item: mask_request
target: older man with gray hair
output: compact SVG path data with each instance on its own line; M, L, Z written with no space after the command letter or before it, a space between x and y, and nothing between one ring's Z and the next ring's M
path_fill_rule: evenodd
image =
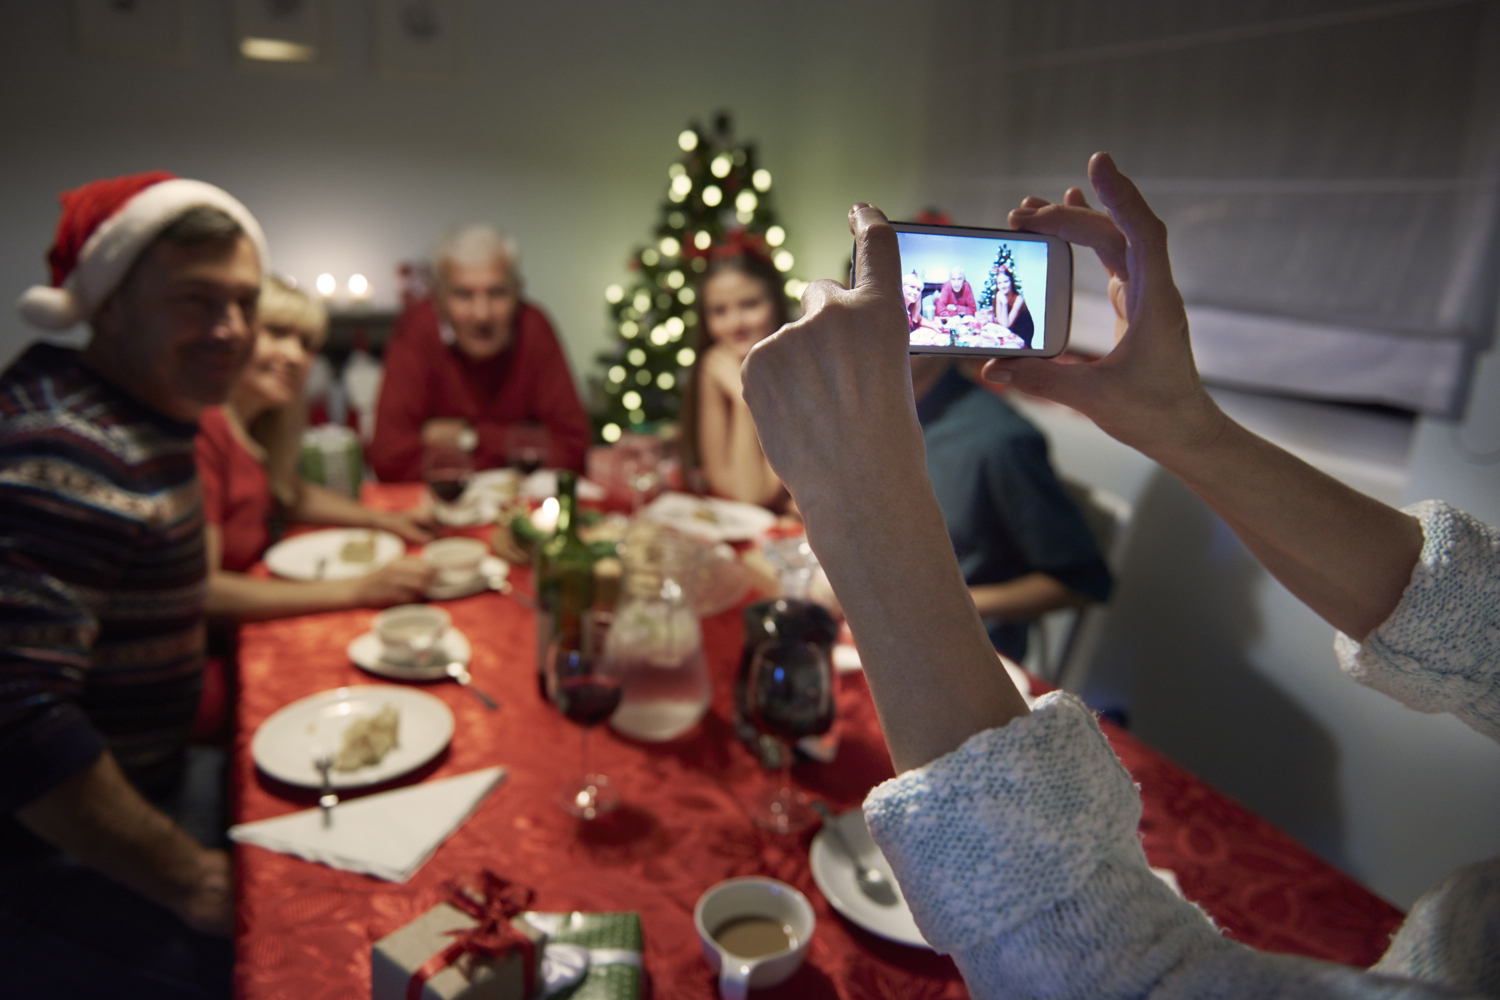
M581 405L564 352L545 314L523 299L515 243L488 226L470 225L451 233L439 246L436 256L437 283L433 300L412 304L399 318L385 354L385 372L369 456L374 472L383 480L419 480L423 448L472 444L477 469L505 464L507 436L514 426L532 424L547 428L550 437L549 466L582 470L592 425Z

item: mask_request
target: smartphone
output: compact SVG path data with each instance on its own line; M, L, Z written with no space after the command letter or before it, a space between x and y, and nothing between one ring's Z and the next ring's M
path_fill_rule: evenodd
M1052 357L1062 353L1069 339L1073 284L1073 256L1070 244L1058 237L1009 230L894 223L900 250L903 297L910 326L909 353L997 357L1031 356Z

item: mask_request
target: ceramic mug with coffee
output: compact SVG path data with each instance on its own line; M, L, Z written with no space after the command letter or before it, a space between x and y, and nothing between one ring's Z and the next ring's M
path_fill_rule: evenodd
M749 989L771 987L784 981L800 968L816 925L813 909L803 894L783 882L763 877L741 877L718 883L701 896L695 908L694 921L707 961L719 974L719 992L723 1000L744 1000Z
M423 559L435 568L438 586L448 588L463 587L473 582L480 572L482 560L489 554L489 546L481 540L465 537L449 537L429 543L423 548Z
M397 665L424 667L430 664L441 644L444 634L451 625L451 618L445 610L429 605L413 604L389 608L375 618L374 629L383 647L382 658Z

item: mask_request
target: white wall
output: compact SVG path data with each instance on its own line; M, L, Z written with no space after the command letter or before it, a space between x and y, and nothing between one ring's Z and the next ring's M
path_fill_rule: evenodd
M1055 463L1064 475L1105 487L1136 504L1136 529L1083 694L1095 708L1124 708L1135 734L1287 831L1397 905L1408 906L1429 886L1458 865L1500 854L1500 747L1449 716L1422 716L1341 676L1332 653L1333 630L1263 571L1225 524L1175 479L1065 407L1022 398L1021 406L1051 438ZM1345 482L1389 503L1440 496L1494 523L1500 523L1500 463L1479 464L1453 446L1461 440L1472 453L1500 450L1500 365L1492 354L1481 368L1468 417L1458 425L1426 418L1416 423L1369 411L1215 390L1222 406L1239 420Z
M856 23L834 9L778 0L750 5L639 3L470 4L471 70L460 84L422 84L385 81L375 72L371 16L360 0L336 0L336 68L325 78L240 70L232 57L229 5L223 1L192 6L192 58L185 66L116 61L82 55L73 44L68 3L0 5L0 131L8 137L0 168L0 274L11 298L47 275L41 260L56 223L56 192L94 178L160 167L219 184L243 199L267 229L276 268L306 283L322 271L370 276L379 303L393 300L396 262L424 254L445 229L473 219L493 221L520 240L529 294L554 315L581 382L606 341L603 287L621 278L631 248L647 240L657 220L679 131L692 117L707 123L718 108L732 111L739 137L758 139L801 277L834 273L849 255L844 213L853 200L873 200L909 213L912 146L890 140L919 107L921 73L861 75L861 57L901 44L923 52L921 20L910 5L866 3ZM8 308L0 310L0 363L7 363L35 334Z

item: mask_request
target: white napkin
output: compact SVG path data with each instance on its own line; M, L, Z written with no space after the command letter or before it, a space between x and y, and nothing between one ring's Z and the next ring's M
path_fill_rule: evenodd
M449 778L349 800L334 807L331 827L324 827L321 809L315 808L272 819L237 825L228 830L230 839L238 843L252 844L344 870L367 874L398 883L406 882L506 776L506 767L496 766Z

